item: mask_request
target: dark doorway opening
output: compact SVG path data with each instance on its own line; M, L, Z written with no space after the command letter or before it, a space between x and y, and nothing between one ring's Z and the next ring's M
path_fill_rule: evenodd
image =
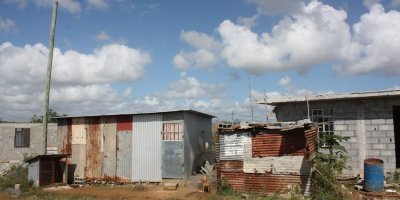
M396 168L399 168L400 166L400 106L393 106L393 122L394 128L395 144L396 162Z

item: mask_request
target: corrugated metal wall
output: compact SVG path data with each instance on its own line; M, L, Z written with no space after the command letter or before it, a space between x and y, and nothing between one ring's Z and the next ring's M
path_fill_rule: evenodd
M117 134L117 168L116 181L119 182L131 182L132 152L131 146L132 138L132 131L118 131Z
M162 120L162 114L149 114L147 115L134 115L133 118L132 150L132 181L136 182L141 181L155 182L159 182L162 180L161 165L161 142Z
M310 180L312 165L311 160L316 153L317 145L317 130L311 126L307 131L303 128L296 128L289 130L269 130L262 131L248 130L251 132L223 132L223 134L219 134L219 142L217 145L217 176L218 180L225 179L235 189L239 191L249 191L263 193L275 192L290 185L296 185L300 186L304 195L309 193Z
M116 171L116 141L116 118L111 116L109 117L102 117L103 131L103 155L104 153L102 166L103 168L103 178L106 180L113 180L115 179Z
M86 126L88 131L86 136L87 142L86 156L85 177L88 179L96 179L100 177L101 177L101 162L100 143L101 139L100 126L100 118L96 117L92 118L88 118L85 120L87 125Z

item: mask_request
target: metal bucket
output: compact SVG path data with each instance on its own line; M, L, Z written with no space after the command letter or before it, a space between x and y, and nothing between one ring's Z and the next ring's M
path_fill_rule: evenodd
M384 183L384 175L383 164L384 162L379 159L372 158L368 159L364 159L364 190L374 192L379 192L383 191Z

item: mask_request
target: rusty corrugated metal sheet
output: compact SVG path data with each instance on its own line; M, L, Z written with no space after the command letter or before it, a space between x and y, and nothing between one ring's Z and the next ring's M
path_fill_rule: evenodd
M103 134L103 159L102 168L103 166L102 173L103 179L109 181L115 181L116 171L116 153L117 155L116 148L117 139L116 136L116 117L114 116L107 116L101 118L102 128Z
M117 131L132 131L132 117L133 119L132 115L120 115L122 116L117 116Z
M116 181L119 182L131 182L131 178L132 152L131 146L132 138L132 132L130 131L118 131L117 134L117 166Z
M270 193L279 191L281 189L285 189L290 185L296 185L300 187L303 194L309 194L311 170L312 170L312 155L317 151L317 139L316 130L312 126L309 131L302 127L295 127L288 129L273 129L271 130L267 129L261 130L255 129L246 131L252 131L251 135L247 136L237 132L225 132L218 135L219 138L217 146L217 179L220 181L224 179L236 190L263 193ZM235 153L225 153L233 149Z
M67 118L68 119L59 119L58 122L57 132L59 140L59 145L60 153L65 154L71 154L72 152L72 120Z
M86 144L72 144L71 166L75 168L73 177L85 177L85 173L86 157Z
M97 117L90 117L92 118L87 118L85 119L87 130L87 134L86 138L87 140L86 157L85 176L88 180L93 179L101 179L101 163L100 142L101 138L100 129L100 119Z
M85 122L84 118L73 118L72 121L72 144L86 144L86 135Z
M219 177L224 180L229 184L236 190L241 191L243 191L244 180L243 165L243 161L229 160L230 161L224 160L226 161L220 161L219 169Z
M252 145L253 157L281 156L292 155L290 156L304 155L306 150L306 140L303 127L298 129L294 129L279 133L269 133L257 133L253 134L252 139Z
M305 131L305 136L307 141L307 145L306 150L307 148L307 154L304 156L307 158L314 158L318 150L318 129L314 127L310 127L312 128Z

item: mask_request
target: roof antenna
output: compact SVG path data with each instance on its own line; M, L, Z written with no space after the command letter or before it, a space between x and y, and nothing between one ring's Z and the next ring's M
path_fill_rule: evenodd
M267 101L266 92L264 88L264 101L266 112L266 116L267 124L269 122L268 113L268 109L266 101Z
M250 77L249 75L249 84L248 82L249 86L249 96L250 100L251 114L251 119L253 123L254 120L253 105L252 102L251 87Z

